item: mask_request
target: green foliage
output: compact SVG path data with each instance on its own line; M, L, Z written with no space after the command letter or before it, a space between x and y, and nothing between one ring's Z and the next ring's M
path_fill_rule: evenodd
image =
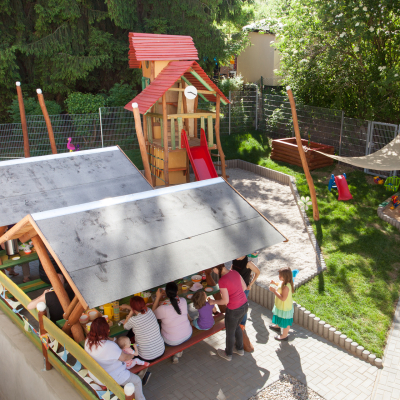
M105 106L106 101L104 96L100 94L96 95L89 93L74 92L69 95L65 101L67 108L68 114L83 114L98 113L100 108Z
M221 79L218 83L218 86L224 94L225 96L229 96L229 91L239 91L243 90L243 83L244 83L243 79L241 75L237 75L236 77L229 78L225 78Z
M374 0L339 0L335 1L303 0L292 0L288 9L286 2L281 1L276 13L281 22L275 24L274 28L277 38L275 45L282 54L280 74L283 78L283 83L291 86L297 98L307 104L345 110L346 116L398 123L397 116L400 110L400 54L397 50L400 45L400 37L398 33L400 28L400 3L389 0L378 1Z
M122 80L121 83L116 83L110 90L108 95L107 104L108 107L113 107L124 106L136 96L137 91L132 89L130 85L122 83Z
M43 115L39 102L34 98L24 98L24 106L26 115ZM18 99L14 99L11 104L8 111L12 119L12 123L19 123L21 122L19 106ZM61 106L53 100L45 100L46 108L49 115L56 115L61 114L62 110Z

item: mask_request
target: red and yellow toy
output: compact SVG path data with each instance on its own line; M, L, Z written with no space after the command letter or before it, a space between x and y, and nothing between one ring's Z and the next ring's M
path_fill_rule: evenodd
M374 183L382 185L385 182L384 179L383 179L378 176L374 177Z
M398 208L396 207L400 205L400 201L399 196L395 195L394 194L391 198L393 205L389 208L393 209Z

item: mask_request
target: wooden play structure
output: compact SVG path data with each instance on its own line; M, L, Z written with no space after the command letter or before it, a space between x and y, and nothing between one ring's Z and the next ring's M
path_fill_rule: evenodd
M295 137L291 138L277 139L272 141L272 148L271 159L286 162L290 164L302 167L302 163L297 142ZM333 164L333 159L326 157L320 153L319 153L314 150L329 154L334 154L334 147L313 142L309 142L305 139L301 139L301 144L307 148L305 155L308 167L311 170L328 166Z
M147 180L155 186L179 184L189 182L189 161L188 150L201 145L199 128L205 132L209 152L216 149L219 153L211 154L221 167L222 176L226 179L225 166L225 158L221 145L219 132L220 120L220 104L227 104L229 101L207 75L195 60L198 60L198 54L191 37L187 36L164 35L137 33L129 33L129 67L142 69L142 92L124 107L128 110L134 112L136 129ZM208 102L216 102L216 112L198 109L199 97ZM187 137L188 149L182 148L182 130ZM203 169L200 174L205 179L213 177ZM192 166L194 170L202 168L202 161ZM140 113L143 117L143 130L141 124Z

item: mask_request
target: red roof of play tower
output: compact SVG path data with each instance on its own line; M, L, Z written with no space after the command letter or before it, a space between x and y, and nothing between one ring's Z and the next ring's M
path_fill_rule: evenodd
M143 61L172 60L198 60L198 54L193 42L193 39L189 36L170 35L158 34L135 33L131 32L129 35L129 66L132 68L140 68L140 62Z

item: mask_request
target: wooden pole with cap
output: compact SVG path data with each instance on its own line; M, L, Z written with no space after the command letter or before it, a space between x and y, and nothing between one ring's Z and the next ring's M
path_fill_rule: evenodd
M314 184L308 166L305 153L302 145L297 116L296 108L295 103L294 97L292 92L290 86L286 87L291 107L293 122L297 145L303 168L307 181L309 187L310 193L313 209L313 217L315 221L319 221L319 213L316 195Z
M45 103L43 95L41 89L37 89L37 94L40 106L45 119L46 124L48 132L50 142L52 153L53 154L57 154L57 150L52 127L48 112Z
M16 82L16 86L18 98L19 107L21 120L21 125L23 134L24 146L24 152L25 158L31 157L30 156L29 142L28 135L27 124L25 110L23 99L23 96L21 88L21 84L20 82Z
M46 330L44 328L43 320L43 316L47 316L46 308L46 304L43 302L39 302L36 307L38 312L39 330L41 338L41 341L42 341L42 337L47 334ZM48 359L48 354L46 345L43 342L41 342L43 355L45 364L45 370L47 371L52 369L52 365L50 363Z
M139 110L137 103L132 103L133 113L134 116L136 133L138 138L139 145L145 173L145 177L149 184L153 186L151 176L150 166L146 149L146 145L141 122ZM143 117L146 118L146 116Z

